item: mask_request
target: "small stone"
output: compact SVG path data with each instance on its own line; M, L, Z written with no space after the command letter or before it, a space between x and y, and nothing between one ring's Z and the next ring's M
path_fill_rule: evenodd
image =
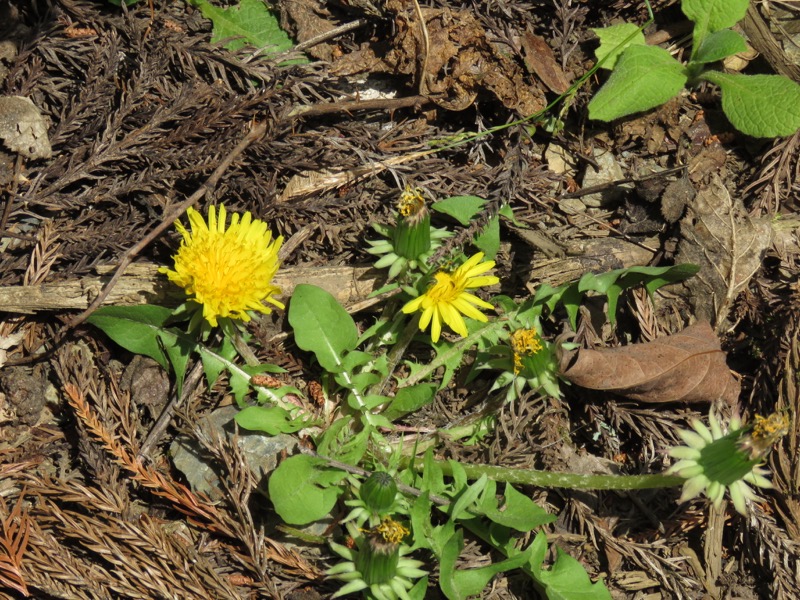
M582 187L587 188L624 179L622 170L611 151L595 148L594 157L599 167L599 171L591 166L587 166L582 183ZM588 207L598 207L616 204L620 201L625 189L617 185L598 192L584 196L580 199Z

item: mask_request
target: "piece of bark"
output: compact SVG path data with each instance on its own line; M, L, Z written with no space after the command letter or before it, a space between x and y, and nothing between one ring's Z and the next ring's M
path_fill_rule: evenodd
M109 267L107 275L40 285L0 287L0 312L31 314L42 310L85 310L110 278L114 267ZM345 306L361 301L386 281L384 274L368 266L351 267L347 266L324 267L322 266L281 268L273 281L281 290L281 298L288 298L297 284L304 283L316 285L326 290ZM167 280L166 276L158 273L158 265L150 263L137 263L130 266L103 304L126 305L147 303L174 306L180 302L179 290Z
M648 403L681 402L693 403L723 401L732 405L738 399L740 384L727 367L725 353L721 350L719 341L708 322L699 322L676 334L663 337L651 342L606 349L581 349L562 352L559 361L561 376L576 385L590 389L608 391L620 396Z

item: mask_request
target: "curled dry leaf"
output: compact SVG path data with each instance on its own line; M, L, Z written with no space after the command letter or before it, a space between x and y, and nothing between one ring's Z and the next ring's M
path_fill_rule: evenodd
M686 403L724 401L733 405L739 396L739 383L727 367L725 353L721 350L719 341L708 322L701 322L687 328L677 334L663 337L651 342L598 350L584 349L563 352L560 358L560 371L563 378L581 387L612 392L618 395L643 402L654 403L682 401Z

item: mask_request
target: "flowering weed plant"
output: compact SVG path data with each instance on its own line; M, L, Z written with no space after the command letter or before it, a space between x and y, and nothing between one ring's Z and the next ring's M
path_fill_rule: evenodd
M678 461L668 473L641 476L577 475L464 464L434 458L440 439L476 441L492 427L493 414L415 435L394 435L409 415L430 405L462 367L466 382L490 376L489 399L512 403L526 394L559 397L562 391L558 354L571 347L555 337L555 314L561 310L574 330L584 294L605 295L612 323L620 296L627 289L640 285L649 291L693 275L696 267L636 267L586 276L556 288L541 285L534 296L517 299L499 294L503 286L498 214L473 241L474 248L445 252L450 230L432 227L431 215L440 215L469 224L486 206L480 197L455 197L427 206L422 190L407 188L401 195L396 224L375 229L385 237L370 244L379 267L388 270L390 296L376 322L361 333L352 316L326 290L298 282L288 303L287 320L296 346L314 359L321 387L315 393L317 405L287 403L287 394L300 398L303 392L291 386L268 388L257 384L258 376L281 369L253 361L255 341L246 329L251 319L284 308L275 278L282 239L273 237L266 224L247 213L229 215L223 206L210 209L206 218L191 209L187 214L189 225L175 224L181 239L172 266L159 271L182 292L184 303L176 310L156 306L112 307L96 312L90 320L126 349L148 355L175 372L179 389L191 355L199 355L210 386L227 370L230 388L241 409L235 420L242 428L271 435L301 432L314 449L285 458L269 476L268 491L272 507L286 526L301 526L335 515L338 506L350 512L340 519L352 542L332 541L328 578L341 584L333 597L355 594L377 600L426 598L431 569L422 567L425 556L438 564L436 584L447 598L462 599L480 593L496 574L521 568L549 598L578 593L594 598L611 598L602 581L592 581L578 562L563 552L545 569L548 542L541 528L555 519L515 486L522 484L559 487L627 489L684 485L684 501L703 492L716 504L728 490L740 512L756 497L749 486L768 487L762 459L784 426L772 417L745 428L733 421L727 433L713 417L710 430L699 424L682 436L687 445L669 452ZM481 540L502 559L467 570L458 566L467 536ZM436 248L445 255L434 262Z

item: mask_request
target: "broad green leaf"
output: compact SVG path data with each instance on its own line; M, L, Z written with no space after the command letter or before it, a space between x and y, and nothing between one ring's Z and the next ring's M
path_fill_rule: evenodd
M627 270L629 271L638 270L649 276L645 279L641 280L649 294L666 285L686 280L699 272L701 266L689 263L685 263L668 267L659 268L657 267L634 267Z
M382 413L385 417L392 421L421 408L432 402L438 386L435 384L418 384L413 386L398 389L394 398L386 409Z
M111 339L124 348L134 353L150 357L165 369L171 364L176 376L176 392L180 395L189 357L192 351L196 349L196 342L188 336L163 327L174 311L167 308L153 305L139 305L135 306L113 306L101 307L90 316L87 321L104 331Z
M685 280L698 272L699 266L690 264L662 267L642 267L636 266L625 269L619 269L600 274L586 273L576 282L570 282L556 288L543 284L537 291L533 301L534 306L547 306L552 313L558 303L564 304L572 327L576 327L577 313L584 294L590 290L608 296L609 318L612 325L615 321L617 301L622 291L643 283L649 294L665 285Z
M235 420L239 426L246 430L263 432L270 436L274 436L283 433L292 433L307 427L310 423L302 418L293 418L289 412L281 407L275 406L248 406L235 415Z
M800 85L785 77L774 75L753 75L731 74L708 70L699 77L720 86L722 93L722 107L730 122L741 132L754 137L777 137L793 135L800 127Z
M289 525L304 525L323 518L328 515L334 506L342 490L334 485L345 477L346 473L325 467L326 461L302 454L290 457L282 462L270 477L268 485L269 496L279 516Z
M540 531L527 549L529 553L529 559L525 569L540 586L547 600L611 600L611 595L602 582L592 583L587 574L580 563L556 547L557 557L550 570L542 568L547 549L546 533Z
M116 343L133 353L148 356L160 364L164 369L168 369L168 360L164 350L158 340L158 334L173 312L167 308L151 305L139 305L135 306L103 306L90 315L87 321L101 329Z
M631 45L643 45L646 43L644 35L639 27L634 24L628 23L622 23L604 28L595 28L591 29L598 37L600 41L600 45L595 51L595 56L601 68L613 70L622 52Z
M274 54L292 48L293 42L284 31L280 29L278 18L271 12L264 0L242 0L238 6L233 6L223 9L215 6L206 0L187 0L191 5L200 8L202 15L213 22L212 43L229 38L236 38L226 44L227 49L236 50L248 44L254 47L264 49L266 54Z
M578 283L573 284L568 286L560 296L560 300L565 308L568 318L573 330L577 330L577 318L582 297L582 295L578 289Z
M343 354L355 348L358 337L357 328L352 318L338 303L332 295L318 287L306 284L300 284L295 289L288 309L288 320L294 331L296 344L302 349L313 352L322 367L330 373L341 371L343 363Z
M456 219L462 225L469 225L473 217L481 211L486 203L485 199L475 196L455 196L433 203L431 209L449 215Z
M342 367L345 371L352 372L368 363L375 358L369 353L358 351L349 351L343 358Z
M744 18L750 0L682 0L681 5L683 13L691 20L695 22L695 43L700 43L707 34L731 27Z
M723 29L707 36L702 43L693 56L692 61L698 63L709 63L719 61L727 57L747 50L747 46L742 36L738 33L729 29Z
M603 121L609 121L625 116L650 109L665 103L680 92L687 80L683 65L675 59L665 50L656 46L631 46L624 51L608 80L598 91L588 105L590 118Z

